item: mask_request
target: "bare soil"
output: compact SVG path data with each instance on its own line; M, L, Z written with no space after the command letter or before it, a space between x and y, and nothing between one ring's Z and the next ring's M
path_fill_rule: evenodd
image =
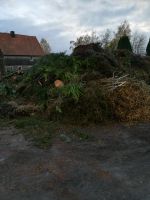
M86 141L72 140L68 142L62 140L58 137L54 140L51 147L47 150L38 149L31 144L31 142L25 140L23 135L18 130L13 127L6 127L0 128L0 199L3 200L150 200L150 123L142 123L134 125L119 124L103 126L96 126L79 129L94 136L94 139Z

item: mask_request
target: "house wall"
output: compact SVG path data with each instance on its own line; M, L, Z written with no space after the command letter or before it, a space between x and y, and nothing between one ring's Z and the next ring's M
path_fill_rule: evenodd
M16 71L20 68L21 68L21 70L25 71L31 68L33 65L15 65L11 66L5 66L5 72L9 72L13 71L11 72Z
M0 55L0 81L1 79L1 75L5 73L4 60L2 55Z
M5 68L5 72L11 71L15 71L19 68L21 68L23 71L28 69L32 67L37 61L39 58L40 57L22 56L4 56L4 62Z

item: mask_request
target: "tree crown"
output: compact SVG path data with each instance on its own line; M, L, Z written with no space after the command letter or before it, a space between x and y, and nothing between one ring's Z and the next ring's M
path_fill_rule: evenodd
M150 38L149 41L147 45L146 52L147 55L150 56Z
M118 49L122 49L129 50L131 53L132 51L132 47L128 36L125 35L121 37L118 43Z

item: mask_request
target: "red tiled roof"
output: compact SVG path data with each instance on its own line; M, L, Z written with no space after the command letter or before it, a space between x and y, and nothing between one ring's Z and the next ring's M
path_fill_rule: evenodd
M4 55L29 56L43 56L44 54L43 50L40 45L36 37L34 36L30 36L15 34L15 37L13 37L8 33L0 33L0 48L2 51Z

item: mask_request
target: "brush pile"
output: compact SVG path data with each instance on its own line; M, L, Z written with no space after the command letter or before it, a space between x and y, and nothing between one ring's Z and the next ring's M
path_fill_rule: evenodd
M97 123L105 121L114 120L127 122L138 121L146 121L150 120L150 87L146 83L137 81L132 79L130 79L124 76L122 82L120 78L116 79L114 83L114 78L103 79L99 79L91 81L87 83L84 89L83 94L79 99L79 101L75 103L76 102L70 101L62 102L61 106L63 114L63 117L67 118L71 120L86 123L92 122Z
M124 86L120 87L119 87L111 92L108 97L109 101L110 106L111 105L113 112L115 118L120 121L128 121L126 122L137 121L150 120L150 87L146 84L143 82L141 82L133 80L128 80Z
M33 68L26 73L13 76L6 76L4 80L0 84L0 96L2 105L0 105L0 115L7 116L7 112L12 116L25 116L23 115L31 116L40 113L52 120L60 119L69 122L80 122L87 124L91 122L97 123L110 120L125 121L129 122L133 121L150 120L150 86L145 82L140 80L139 75L135 76L137 70L140 74L141 67L137 66L136 70L131 67L132 62L126 63L127 65L123 67L118 66L117 64L113 64L115 60L115 56L105 55L105 52L99 52L91 56L78 58L78 57L69 56L62 54L52 54L42 58ZM150 82L149 74L150 70L143 67L142 69L147 75L147 83ZM11 105L7 106L9 101L13 101L17 102L17 106ZM102 61L101 57L108 58L104 60L110 61L109 64ZM134 70L134 77L131 75ZM128 59L123 57L127 61L131 61ZM3 105L5 100L7 104ZM132 63L136 63L133 59Z

